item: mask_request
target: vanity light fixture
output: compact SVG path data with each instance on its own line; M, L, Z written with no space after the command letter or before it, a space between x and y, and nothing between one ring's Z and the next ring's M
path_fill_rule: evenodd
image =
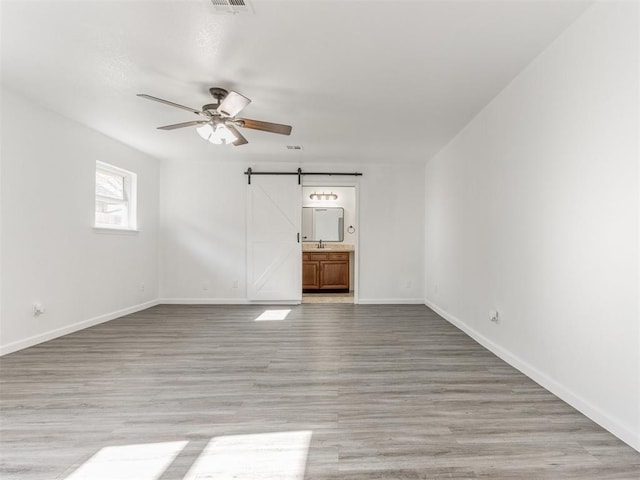
M327 193L322 193L320 194L315 192L311 194L310 193L309 198L312 200L337 200L338 196L334 193L333 192Z
M211 123L206 123L196 129L198 134L204 139L214 144L230 144L236 141L237 137L222 123L215 125Z

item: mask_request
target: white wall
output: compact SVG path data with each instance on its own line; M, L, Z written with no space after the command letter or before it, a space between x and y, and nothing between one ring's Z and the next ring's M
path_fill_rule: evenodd
M246 224L245 219L246 201L245 197L246 179L244 166L216 161L206 162L178 160L162 162L161 175L161 208L160 293L162 298L184 301L191 299L210 299L222 302L239 302L246 297L245 290Z
M362 171L366 174L361 179L359 196L360 228L359 244L360 248L359 267L360 289L359 293L360 303L423 303L424 295L424 222L424 166L397 165L373 166Z
M638 82L638 6L633 2L595 4L540 55L444 149L426 165L426 296L428 304L533 378L638 449L640 445L639 409L638 212ZM502 318L497 325L488 321L488 311L497 307Z
M249 165L256 171L296 171L298 164L241 164L221 161L201 162L180 159L163 163L161 171L162 238L161 255L161 294L165 301L186 302L217 302L242 303L246 301L246 233L246 200L247 178L243 173ZM320 184L356 181L359 186L360 219L359 224L359 257L360 273L359 294L361 303L424 302L423 267L424 167L420 165L380 165L368 166L342 164L338 165L303 165L305 171L363 171L364 177L314 177L304 183Z
M2 90L2 101L1 190L1 295L0 352L7 353L147 306L158 297L158 165L157 161L89 129L42 108L11 92ZM138 174L138 221L140 232L136 234L108 234L93 232L95 173L95 160L101 160L132 171ZM37 318L32 315L32 303L42 302L47 312Z

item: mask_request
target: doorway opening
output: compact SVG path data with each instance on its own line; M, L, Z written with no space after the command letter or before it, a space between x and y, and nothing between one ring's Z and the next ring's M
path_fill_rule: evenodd
M302 303L357 303L357 261L358 257L357 192L355 185L345 185L313 183L302 187L302 219L301 223L302 257Z

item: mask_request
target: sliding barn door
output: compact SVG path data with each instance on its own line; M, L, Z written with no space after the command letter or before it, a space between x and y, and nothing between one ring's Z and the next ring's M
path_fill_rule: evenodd
M301 216L301 187L297 182L297 178L290 176L256 176L251 176L251 184L247 186L248 191L247 206L247 290L248 299L252 301L301 302L301 246L299 239Z

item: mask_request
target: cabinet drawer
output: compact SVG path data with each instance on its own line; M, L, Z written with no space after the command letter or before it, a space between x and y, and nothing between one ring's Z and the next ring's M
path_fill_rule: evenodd
M349 253L347 252L334 252L328 254L328 259L331 260L348 260L349 258Z
M309 261L310 259L310 254L308 253L303 253L302 256L303 261Z
M328 255L330 254L324 253L317 253L313 252L315 253L310 253L310 257L309 260L320 261L324 260L328 260Z

